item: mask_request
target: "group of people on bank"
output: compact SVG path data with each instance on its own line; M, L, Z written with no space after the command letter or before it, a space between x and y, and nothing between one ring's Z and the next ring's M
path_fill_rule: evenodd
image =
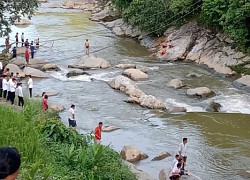
M13 46L12 53L12 58L16 58L17 56L17 50L18 44L22 44L21 45L20 47L24 47L26 48L25 53L25 55L26 63L29 64L29 60L30 58L32 59L34 58L34 54L36 49L39 48L40 44L40 42L39 38L34 41L29 42L29 40L24 38L24 33L22 33L21 38L21 43L19 40L19 36L18 31L15 36L15 42L16 46L14 48ZM7 48L8 47L10 46L9 38L8 36L5 40L5 44Z
M5 68L7 69L4 71L3 70L2 64L0 61L0 99L2 99L7 102L9 102L13 105L14 105L16 94L18 97L18 105L22 107L24 106L24 98L22 84L20 81L19 73L18 72L14 74L13 72L10 72L9 68ZM29 96L32 97L33 81L31 77L32 76L28 76L28 83L27 81L29 92Z

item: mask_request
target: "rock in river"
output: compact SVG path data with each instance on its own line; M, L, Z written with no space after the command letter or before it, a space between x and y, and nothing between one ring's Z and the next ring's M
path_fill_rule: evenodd
M238 88L250 91L250 75L245 75L247 76L244 76L234 81L233 84Z
M193 96L200 96L206 98L204 97L208 97L214 94L214 93L213 91L206 87L197 87L199 88L189 89L187 90L187 94Z
M167 152L162 152L164 153L161 153L152 159L152 161L158 161L166 158L172 155Z
M61 112L65 110L64 106L60 104L54 103L53 103L49 105L49 108L57 112Z
M25 73L21 71L21 70L17 65L13 64L8 64L5 68L6 71L6 68L9 68L10 72L13 72L15 75L18 71L19 74L19 77L25 77Z
M41 70L46 71L60 71L60 68L55 64L44 64L41 68Z
M93 68L100 68L104 69L109 67L109 65L108 61L105 60L101 58L89 57L85 57L81 58L77 63L67 66L70 68L74 68L81 69L85 70Z
M117 68L128 69L136 69L136 65L134 64L119 64L114 66Z
M122 148L120 155L121 153L122 159L123 159L129 162L137 162L144 159L148 158L148 155L145 154L141 151L132 146L124 146L123 149Z
M48 77L47 74L37 69L32 68L30 67L26 67L24 70L24 72L27 76L30 75L33 77L41 78L45 78Z
M126 69L122 74L132 79L132 80L139 81L148 80L148 75L145 73L137 69Z
M90 74L80 69L75 69L70 71L65 75L69 78L70 77L72 77L82 75L88 75Z
M16 20L14 23L14 25L29 25L32 23L30 21L25 19L20 19L22 20Z
M172 87L176 89L178 89L184 87L185 85L181 80L177 79L174 79L169 82L167 84L168 87Z

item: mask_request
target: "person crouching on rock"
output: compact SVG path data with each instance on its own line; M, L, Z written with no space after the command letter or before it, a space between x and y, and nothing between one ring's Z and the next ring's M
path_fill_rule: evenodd
M98 125L95 129L95 139L97 143L100 143L101 139L101 134L103 123L101 122L100 121Z
M171 173L169 179L172 180L179 180L180 179L181 167L182 164L181 163L177 163L177 164L171 171Z
M77 127L77 126L75 118L75 106L76 105L72 104L70 109L69 110L69 115L68 119L69 123L69 127L72 127L75 131Z
M25 53L25 57L27 65L29 64L29 60L30 54L28 47L27 46Z
M3 147L1 148L0 149L0 179L3 180L15 180L17 177L19 173L19 169L21 164L21 158L19 153L16 148L8 147Z

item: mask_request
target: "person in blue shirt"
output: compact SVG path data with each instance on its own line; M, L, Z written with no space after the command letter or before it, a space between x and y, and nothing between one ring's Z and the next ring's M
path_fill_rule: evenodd
M35 58L34 57L35 47L33 41L31 41L30 48L31 55L31 59Z

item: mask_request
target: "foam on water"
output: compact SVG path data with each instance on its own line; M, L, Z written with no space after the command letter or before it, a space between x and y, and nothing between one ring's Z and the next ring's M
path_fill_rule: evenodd
M193 106L186 104L188 103L183 102L179 102L175 99L169 98L167 98L165 102L165 104L170 105L176 107L185 107L187 110L187 112L206 112L204 109L204 108L197 106Z

